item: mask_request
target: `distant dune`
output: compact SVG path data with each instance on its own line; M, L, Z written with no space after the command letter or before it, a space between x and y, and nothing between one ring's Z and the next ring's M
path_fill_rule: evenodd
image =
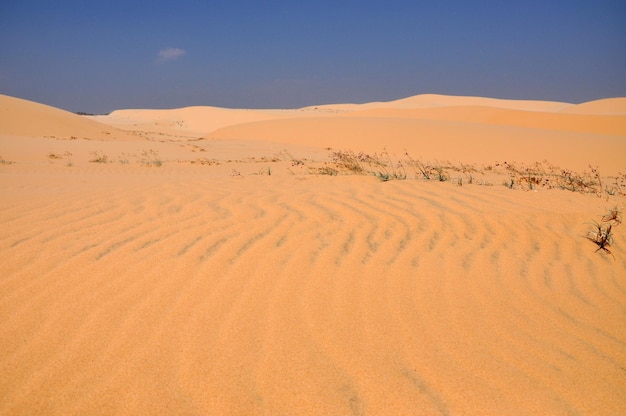
M439 107L432 109L394 109L386 108L356 111L334 116L269 120L230 126L214 131L205 137L212 139L226 140L245 139L299 145L315 143L322 147L359 149L370 152L377 152L384 148L398 154L408 152L412 155L432 159L487 163L497 161L516 160L529 163L546 159L557 164L583 170L590 164L602 166L608 175L624 170L626 149L626 116L611 116L579 115L498 109L486 107Z
M626 98L611 98L607 99L603 99L580 104L575 106L569 107L563 110L565 112L577 114L587 114L610 115L619 115L623 116L626 115Z
M617 98L578 104L422 95L389 102L321 105L289 110L255 110L194 107L166 110L119 110L105 116L81 116L17 98L0 96L0 395L0 415L608 415L626 415L626 226L621 223L626 202L626 98Z

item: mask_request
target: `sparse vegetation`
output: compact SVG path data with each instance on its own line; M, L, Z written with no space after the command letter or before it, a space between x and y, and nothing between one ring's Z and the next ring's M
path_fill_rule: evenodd
M118 155L118 162L122 164L129 164L129 157L126 153L122 153L119 157Z
M14 163L16 162L10 161L5 160L1 155L0 158L0 165L9 165Z
M322 175L337 176L338 174L338 170L333 168L329 166L324 166L320 167L310 167L308 171L312 174Z
M385 149L380 156L375 154L374 158L376 161L377 171L373 174L383 181L396 180L403 180L407 178L407 174L406 169L403 162L401 161L394 163L389 154Z
M56 160L60 160L65 159L66 161L66 166L70 167L73 166L72 153L68 151L66 151L62 154L58 154L51 152L47 155L48 159L52 162Z
M101 151L95 151L90 153L92 155L92 159L88 162L95 163L109 163L110 161L109 157Z
M65 152L64 153L64 157L66 160L66 166L70 167L73 166L72 153L68 151L67 151Z
M331 154L331 163L335 165L334 171L338 172L343 171L351 174L362 175L374 175L383 181L407 179L405 163L402 161L394 162L388 152L385 150L380 154L376 153L372 155L367 154L363 152L356 153L350 150L344 151L333 151ZM324 172L331 172L327 170Z
M372 157L361 152L357 154L350 150L346 151L333 151L331 154L331 160L338 170L355 174L365 174L367 170L363 167L365 163L370 163Z
M510 178L502 184L511 189L531 190L544 189L558 189L567 190L572 192L611 196L625 196L626 175L620 173L615 177L608 177L610 185L604 185L598 167L589 165L589 169L582 172L576 172L570 169L559 168L547 162L543 161L528 165L505 162L486 167L485 170L496 173L503 170Z
M208 166L215 165L219 165L222 163L214 159L201 158L197 159L189 161L189 163L193 164L206 165L210 165Z
M142 151L140 156L139 161L142 166L149 167L162 167L163 161L161 160L157 151L151 149Z
M363 152L357 153L351 150L331 150L330 161L322 168L309 168L309 172L315 174L335 174L373 175L384 181L395 179L407 179L407 169L413 169L415 179L434 180L444 183L454 177L456 185L473 184L490 186L494 183L480 179L475 176L489 174L495 178L504 175L509 176L502 184L510 189L530 190L547 189L560 189L583 193L591 193L601 196L626 196L626 174L619 173L617 177L608 177L603 181L598 168L589 165L589 169L579 173L569 169L561 169L545 161L528 165L519 163L502 162L478 168L472 165L443 162L428 163L412 158L406 151L403 158L394 162L387 151L371 155Z

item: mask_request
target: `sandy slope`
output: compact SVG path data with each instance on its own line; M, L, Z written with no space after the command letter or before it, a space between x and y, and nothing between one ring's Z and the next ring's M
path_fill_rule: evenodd
M562 111L569 113L584 114L613 115L626 115L626 98L620 97L618 98L612 98L592 101L574 106L566 108Z
M159 132L168 131L178 131L187 133L187 136L180 136L185 139L189 136L201 136L207 132L231 125L263 120L293 116L296 112L292 110L262 110L230 109L211 107L203 107L198 106L178 109L160 110L117 110L108 115L90 117L94 120L128 130Z
M588 129L596 118L571 113L550 118L563 103L539 103L530 116L527 102L497 108L436 96L458 109L428 109L444 115L435 120L413 114L419 109L384 103L324 107L268 113L267 119L244 118L244 110L193 108L131 115L112 114L109 123L143 134L134 140L82 140L90 124L67 117L76 140L53 139L35 130L0 135L0 223L4 229L0 242L0 415L160 414L218 415L509 415L564 414L615 415L626 411L626 225L616 226L612 255L595 251L596 245L582 237L608 208L625 206L626 197L541 189L533 193L496 186L463 185L416 180L382 182L371 176L311 174L327 159L327 147L377 151L407 148L417 157L483 161L510 155L511 160L594 161L605 171L624 166L623 135L551 126L553 120L571 120ZM33 121L40 114L44 131L57 111L32 105L12 110ZM113 163L88 162L95 149L109 156ZM587 149L602 145L611 148L594 159Z
M385 111L376 110L372 116L354 117L355 112L346 116L262 121L223 128L209 134L207 139L224 141L242 139L284 143L291 146L314 143L321 147L362 150L368 152L378 152L385 148L399 157L407 151L412 157L429 160L447 160L455 162L487 164L514 160L530 163L546 159L555 164L581 170L591 165L602 167L604 173L613 175L625 171L626 135L613 135L584 132L589 126L585 125L578 131L572 131L513 126L497 122L487 123L424 119L409 117L384 117ZM522 117L518 124L524 124L529 120Z
M45 105L0 94L0 135L7 136L45 137L70 140L78 139L99 140L137 140L137 137L126 132L88 119L69 112Z

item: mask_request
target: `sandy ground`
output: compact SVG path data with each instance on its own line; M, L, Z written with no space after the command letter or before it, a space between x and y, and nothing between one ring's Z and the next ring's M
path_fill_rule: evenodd
M626 226L613 221L610 254L585 237L610 209L624 210L626 195L626 98L579 104L425 95L384 103L323 105L293 110L247 110L194 107L171 110L120 110L106 116L83 117L31 102L0 95L0 329L0 415L158 415L619 415L626 411ZM589 183L600 178L602 185L563 190L567 172ZM337 164L340 155L356 160L365 173ZM426 180L413 160L430 169L432 180ZM443 169L445 182L435 179L437 169Z

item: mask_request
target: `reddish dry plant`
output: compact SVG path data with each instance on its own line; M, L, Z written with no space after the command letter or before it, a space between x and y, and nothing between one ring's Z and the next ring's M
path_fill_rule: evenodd
M613 228L622 223L622 213L620 209L616 207L610 209L608 213L602 217L600 222L592 221L593 229L588 232L585 238L597 245L595 252L602 251L613 256L613 254L609 248L613 243Z
M587 236L584 237L598 246L598 248L594 251L597 252L601 250L608 254L614 255L609 249L609 248L613 242L613 238L612 231L613 224L598 223L594 221L593 223L594 229L588 232Z

